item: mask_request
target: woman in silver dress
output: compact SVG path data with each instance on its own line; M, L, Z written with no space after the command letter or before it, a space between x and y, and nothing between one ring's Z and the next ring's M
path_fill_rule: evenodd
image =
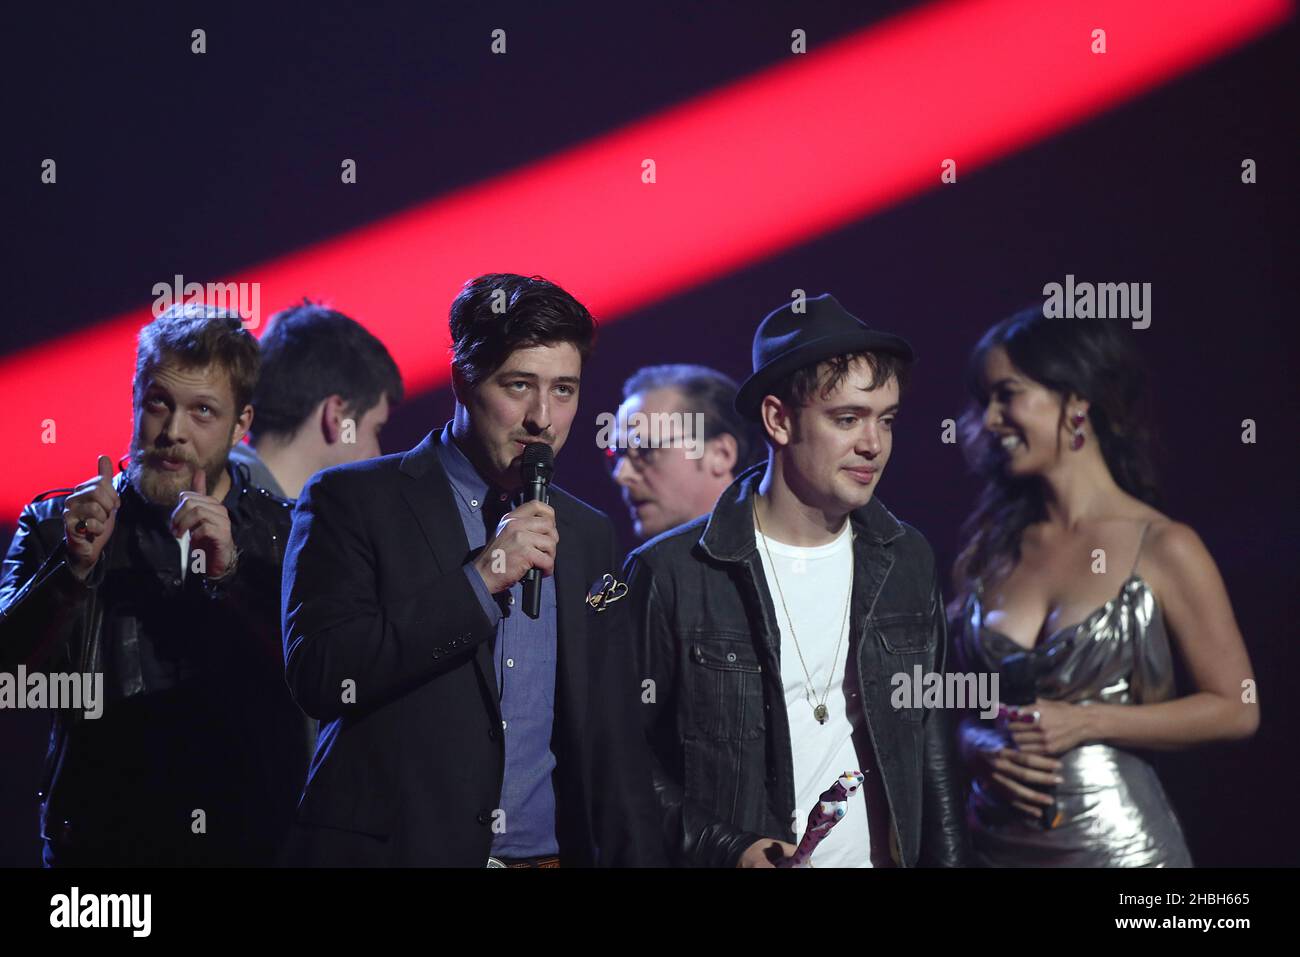
M965 546L956 562L953 637L961 670L998 672L1003 700L1012 684L1025 690L1025 705L992 722L971 714L961 724L962 752L973 774L967 817L977 858L989 866L1190 866L1192 862L1176 814L1143 751L1182 749L1206 742L1250 737L1259 725L1252 670L1220 573L1195 531L1157 511L1147 436L1141 424L1142 367L1129 338L1133 332L1114 320L1045 318L1038 307L1014 315L987 332L972 354L968 383L975 403L963 419L963 444L985 488L965 527ZM1179 653L1196 688L1175 698L1173 653Z

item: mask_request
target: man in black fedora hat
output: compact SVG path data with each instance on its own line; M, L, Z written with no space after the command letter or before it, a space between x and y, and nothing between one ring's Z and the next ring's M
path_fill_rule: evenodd
M914 352L903 338L868 327L828 294L777 308L760 323L753 343L753 373L737 392L736 410L761 425L769 446L768 458L738 475L709 514L655 538L629 555L626 570L629 592L620 613L636 635L642 673L643 715L654 758L655 784L668 843L680 863L699 866L770 866L791 855L819 795L847 770L864 771L864 784L849 799L847 813L812 855L815 866L961 866L967 859L950 717L943 709L893 706L893 676L943 672L947 631L933 553L918 531L898 521L874 494L892 450L892 429Z

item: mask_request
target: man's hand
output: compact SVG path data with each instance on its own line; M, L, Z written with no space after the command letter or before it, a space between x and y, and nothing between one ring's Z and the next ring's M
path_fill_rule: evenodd
M204 471L196 465L191 489L181 493L178 504L170 516L171 532L178 540L189 530L191 555L196 549L204 552L206 565L203 573L210 578L221 578L233 570L236 560L236 550L232 535L229 514L220 502L206 494L206 476Z
M796 850L795 845L786 842L765 838L754 843L746 849L737 863L737 868L775 868L775 861L792 856Z
M498 525L494 536L473 563L492 595L506 590L517 582L532 568L538 568L545 577L552 574L559 539L554 510L548 505L537 501L527 502L505 515Z
M69 569L78 580L85 581L94 567L115 526L115 517L121 503L119 495L113 487L113 463L109 456L101 454L98 458L98 475L78 485L76 489L65 501L63 517Z

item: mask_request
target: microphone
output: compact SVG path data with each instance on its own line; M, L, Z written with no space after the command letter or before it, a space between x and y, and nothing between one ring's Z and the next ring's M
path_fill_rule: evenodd
M525 485L524 502L537 501L549 503L549 486L554 470L554 452L551 446L544 442L535 442L527 445L522 456L521 473ZM523 606L525 614L534 619L539 618L541 595L541 572L534 566L523 577Z
M1018 707L1031 706L1038 696L1037 682L1039 678L1052 669L1060 655L1067 653L1074 643L1072 636L1044 655L1027 652L1014 653L1003 659L1000 665L1000 696L1002 703ZM1042 829L1049 830L1062 823L1063 813L1053 793L1053 800L1038 823Z

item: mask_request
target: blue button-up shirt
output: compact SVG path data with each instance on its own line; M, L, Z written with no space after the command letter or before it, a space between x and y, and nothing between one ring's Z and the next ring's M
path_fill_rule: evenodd
M557 762L550 748L554 720L557 648L557 625L554 577L542 577L540 616L535 621L523 613L522 581L495 598L471 563L463 568L497 634L493 650L505 748L505 762L500 811L505 813L494 816L492 855L500 857L550 856L559 852L555 831L556 805L552 774ZM435 448L452 487L469 546L474 550L487 544L483 513L490 488L452 438L449 422ZM502 501L503 511L510 511L510 502Z

